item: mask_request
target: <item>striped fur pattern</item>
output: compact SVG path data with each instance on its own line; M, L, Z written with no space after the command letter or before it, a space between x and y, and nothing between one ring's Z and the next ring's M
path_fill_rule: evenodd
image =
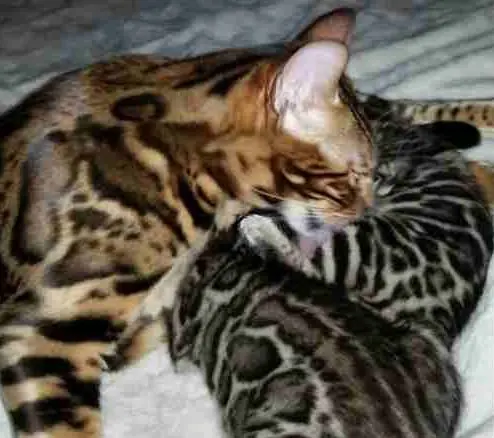
M213 228L211 234L175 264L148 297L141 315L145 319L159 307L170 331L170 352L174 362L191 361L202 370L206 382L218 402L226 430L231 437L361 437L452 438L461 410L461 388L450 354L451 345L471 315L482 292L493 247L493 229L488 207L465 161L456 152L444 151L449 146L419 128L405 128L385 122L375 136L379 153L374 185L375 203L362 216L344 224L322 218L311 208L290 202L246 214L237 206L238 220L230 226L228 221Z

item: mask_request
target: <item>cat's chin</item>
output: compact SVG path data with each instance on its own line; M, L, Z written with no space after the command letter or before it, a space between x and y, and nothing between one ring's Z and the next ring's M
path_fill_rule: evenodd
M355 203L355 207L357 215L362 214L366 208L371 207L374 203L374 198L373 183L371 175L359 176L358 187L358 193L357 198Z

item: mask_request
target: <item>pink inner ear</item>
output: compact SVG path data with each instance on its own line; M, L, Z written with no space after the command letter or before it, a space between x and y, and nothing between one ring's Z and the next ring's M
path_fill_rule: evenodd
M303 113L312 108L322 109L336 97L339 80L346 67L348 57L348 53L345 46L340 43L329 41L319 41L310 43L298 50L287 62L277 80L274 105L277 110L286 109ZM292 114L296 116L304 116L304 114Z
M356 18L356 14L354 10L347 8L340 8L342 9L337 9L321 17L304 32L308 41L332 40L348 46L350 42L354 27Z

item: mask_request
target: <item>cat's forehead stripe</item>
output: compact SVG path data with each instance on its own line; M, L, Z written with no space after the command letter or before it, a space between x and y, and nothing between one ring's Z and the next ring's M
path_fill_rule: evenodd
M217 77L218 76L226 74L241 67L242 67L254 64L265 57L264 55L248 52L246 53L241 53L231 59L229 56L223 62L217 61L213 63L208 63L205 59L204 63L198 63L194 73L191 77L183 81L178 81L172 88L179 89L186 88L205 83Z

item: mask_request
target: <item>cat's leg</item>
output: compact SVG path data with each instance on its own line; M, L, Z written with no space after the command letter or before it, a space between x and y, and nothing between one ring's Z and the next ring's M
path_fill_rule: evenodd
M171 309L180 284L188 272L190 267L201 252L210 237L210 232L204 235L199 237L193 247L188 250L176 259L172 266L150 290L137 310L131 317L126 328L115 345L103 355L106 368L113 371L123 368L131 362L134 357L136 343L141 344L143 336L157 340L155 333L159 334L158 339L166 340L165 326L162 320L166 312Z
M9 301L3 303L0 313L0 379L4 404L9 413L16 436L35 438L102 438L99 389L104 366L101 357L119 337L133 311L140 303L154 277L147 279L137 275L133 278L126 274L121 278L113 274L97 280L97 289L94 281L79 282L71 286L50 287L37 283L25 290L18 290ZM14 287L2 283L0 287Z
M3 321L0 330L0 377L4 405L10 417L15 436L25 438L99 438L103 437L99 393L102 370L100 356L108 347L108 343L116 338L118 330L106 314L96 317L84 317L80 315L74 315L69 319L60 320L34 315L20 313L7 316L11 321Z

